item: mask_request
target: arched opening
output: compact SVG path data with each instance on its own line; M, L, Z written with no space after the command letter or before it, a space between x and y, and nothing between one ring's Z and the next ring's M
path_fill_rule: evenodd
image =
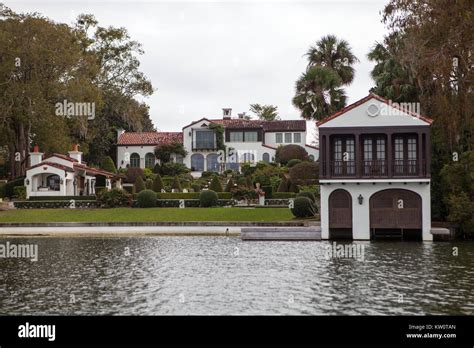
M175 157L175 163L178 163L183 164L184 159L182 155L178 154Z
M140 166L140 156L136 153L132 153L130 157L130 167L135 168L139 168Z
M370 225L371 239L386 238L392 238L408 240L422 240L422 201L421 196L412 191L404 189L386 189L373 194L370 199Z
M58 175L55 174L47 176L46 181L46 185L49 191L60 191L60 178Z
M217 172L219 168L218 157L218 155L216 154L208 154L207 157L207 171Z
M145 156L145 168L153 169L155 164L155 155L152 153L147 153Z
M191 157L191 170L200 172L204 171L204 156L201 154L193 154Z
M271 162L270 161L270 157L269 153L263 153L262 158L263 161L267 163Z
M341 189L337 189L330 194L329 199L329 239L353 239L352 229L353 227L352 210L352 199L351 195L348 191Z
M253 163L255 161L255 157L253 153L247 152L243 154L243 162L248 163Z

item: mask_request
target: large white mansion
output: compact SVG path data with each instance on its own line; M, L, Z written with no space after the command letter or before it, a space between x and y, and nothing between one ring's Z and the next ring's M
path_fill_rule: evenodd
M225 169L238 169L240 165L245 162L255 163L259 161L270 162L274 160L276 148L281 145L294 144L302 146L315 161L319 158L319 151L317 147L306 144L307 135L306 120L280 120L274 121L246 120L241 113L236 119L231 116L231 109L223 109L223 117L218 119L212 118L202 118L183 127L181 132L126 132L122 130L118 130L117 149L117 168L129 167L152 168L158 161L153 153L156 145L163 143L179 142L183 144L188 156L172 156L172 160L184 164L192 170L192 174L197 176L204 171L221 171ZM223 144L227 150L227 154L220 150L219 137L222 137ZM219 135L216 127L224 131Z

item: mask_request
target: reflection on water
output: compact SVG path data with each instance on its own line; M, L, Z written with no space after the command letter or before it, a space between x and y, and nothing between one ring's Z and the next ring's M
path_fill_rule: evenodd
M110 314L133 315L186 314L263 314L346 315L368 314L474 314L474 243L450 243L356 242L365 244L364 261L352 259L326 259L328 242L243 242L238 238L214 237L145 237L141 238L46 238L8 239L12 243L38 243L39 262L19 259L0 259L0 314ZM459 247L459 256L452 256L453 246ZM0 239L0 243L6 243L6 239Z

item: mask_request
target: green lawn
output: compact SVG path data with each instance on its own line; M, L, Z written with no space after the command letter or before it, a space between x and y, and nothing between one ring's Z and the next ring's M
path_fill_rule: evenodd
M5 222L26 222L30 223L41 222L132 222L161 221L276 221L287 221L296 220L291 213L289 209L283 208L257 208L253 209L239 208L187 208L183 209L175 208L150 208L146 209L132 208L117 208L113 209L18 209L6 211L0 211L0 223Z

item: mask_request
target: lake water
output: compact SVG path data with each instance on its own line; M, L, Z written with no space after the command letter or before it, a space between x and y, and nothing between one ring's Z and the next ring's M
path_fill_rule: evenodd
M51 314L101 315L250 314L332 315L449 314L474 314L474 243L353 242L364 245L364 259L327 258L327 242L242 242L238 237L144 237L140 238L42 238L0 239L0 243L37 244L39 253L37 263L24 259L0 259L0 314L30 315ZM458 256L453 256L453 247L457 248Z

